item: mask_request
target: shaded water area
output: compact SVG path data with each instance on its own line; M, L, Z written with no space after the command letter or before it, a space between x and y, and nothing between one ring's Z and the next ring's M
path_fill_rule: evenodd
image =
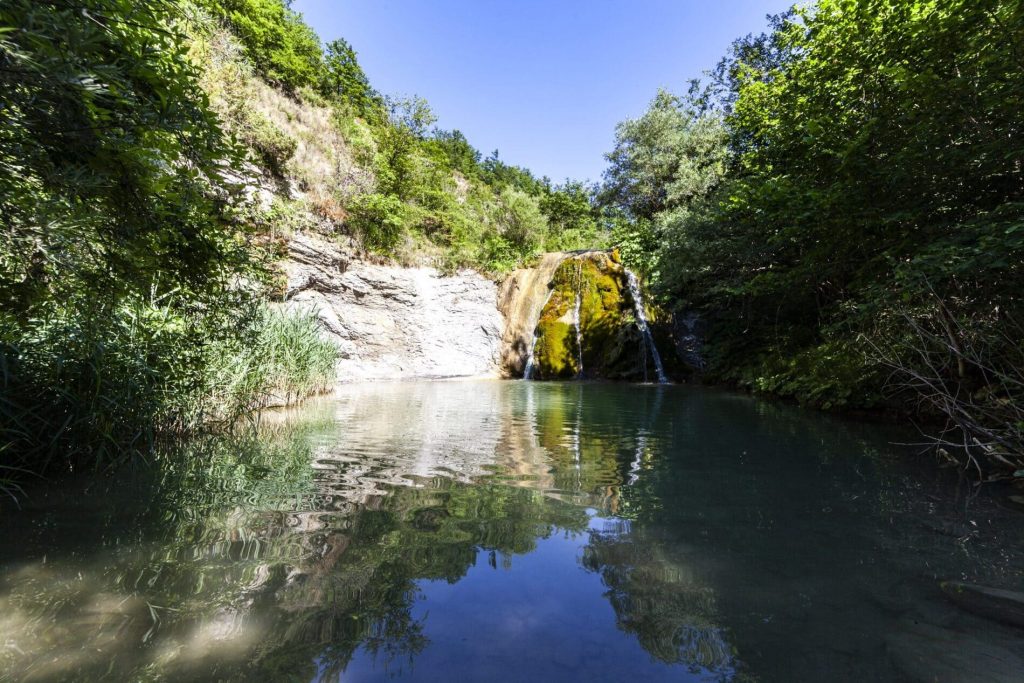
M892 443L916 437L896 428L846 421L726 393L675 386L480 381L358 384L294 412L267 415L258 434L195 444L145 466L33 490L20 511L5 507L0 524L0 680L348 681L407 680L926 681L937 652L962 651L980 680L1001 680L1009 657L1022 654L1022 632L961 611L940 593L938 580L957 579L1019 590L1024 582L1024 514L1011 508L999 488L976 489Z

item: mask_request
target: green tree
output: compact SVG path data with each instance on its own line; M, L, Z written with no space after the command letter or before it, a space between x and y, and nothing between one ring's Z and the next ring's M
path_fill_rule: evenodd
M1010 0L953 1L824 0L774 18L770 34L738 40L706 89L682 109L663 92L644 118L621 124L605 187L607 201L621 208L654 247L654 268L675 273L662 291L688 305L702 306L713 323L710 364L718 377L827 406L877 404L894 358L912 393L900 406L914 404L980 411L971 420L949 417L996 460L1020 446L1019 428L975 429L988 415L1020 415L1019 411L986 409L1024 402L1014 387L1019 346L1016 322L1024 313L1024 185L1021 180L1024 86L1024 9ZM957 397L974 397L968 409Z
M547 230L547 221L540 208L538 198L513 187L507 187L501 191L498 198L500 203L498 221L500 234L513 245L516 250L525 255L532 253L540 245Z
M481 153L473 147L463 133L458 130L447 131L438 129L433 133L432 143L438 147L450 168L458 171L468 178L476 177L480 174Z
M307 87L316 88L321 86L321 72L324 68L321 44L317 35L284 0L198 0L215 15L227 21L244 46L249 59L268 80L291 90Z
M227 169L243 166L243 157L225 138L198 85L199 71L188 59L182 16L176 5L160 0L85 0L73 6L58 1L12 0L0 6L0 204L4 235L0 248L0 452L31 468L62 464L75 455L98 462L144 448L155 428L184 420L183 405L203 385L206 350L212 342L241 333L247 294L232 286L237 278L258 275L235 216L237 187L224 176Z
M539 195L550 183L543 179L536 179L528 169L507 164L500 160L498 150L494 150L481 164L482 176L485 182L493 187L498 188L505 186L511 186L532 195Z
M598 248L604 244L607 236L603 234L599 224L600 212L592 201L597 188L592 188L579 181L567 181L563 184L553 187L540 196L539 205L548 222L549 232L545 247L549 250L573 249L583 247Z
M325 94L337 98L349 105L356 114L364 118L376 118L382 108L383 103L379 95L372 89L364 72L358 63L356 52L346 40L338 39L327 43L324 56L324 73L322 87Z
M110 298L148 290L156 279L196 294L224 284L224 267L241 258L220 190L231 189L222 172L226 164L238 163L237 151L228 145L197 84L198 73L186 56L186 41L164 1L90 0L84 4L89 17L59 2L13 1L0 10L3 69L0 73L3 103L0 113L0 206L6 234L0 289L7 311L15 310L24 322L54 301L70 301L72 290L83 285L99 288Z
M729 162L728 135L720 117L713 112L705 111L691 97L682 97L661 89L641 118L622 122L617 126L615 147L607 156L609 164L601 191L601 200L632 219L633 230L622 224L615 234L627 260L642 268L662 290L678 288L687 271L681 269L684 264L693 267L699 254L699 245L692 234L693 227L704 220L712 198L726 176Z
M381 127L378 134L378 145L377 174L384 193L393 194L403 200L410 198L415 192L414 184L418 162L417 153L421 147L431 126L436 122L436 118L425 99L416 96L388 101L389 117L387 124Z

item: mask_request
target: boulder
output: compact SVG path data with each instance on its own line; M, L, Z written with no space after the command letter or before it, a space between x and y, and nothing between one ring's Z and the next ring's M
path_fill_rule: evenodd
M894 664L908 679L917 683L1018 683L1024 670L1024 659L1018 654L997 644L988 642L972 635L926 623L908 620L901 623L900 627L886 638L887 648Z

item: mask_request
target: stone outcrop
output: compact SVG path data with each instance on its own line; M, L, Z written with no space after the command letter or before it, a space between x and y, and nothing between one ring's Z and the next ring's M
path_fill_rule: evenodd
M537 326L535 349L535 377L539 379L567 379L582 377L654 381L657 375L650 348L639 325L635 302L630 290L627 273L614 252L595 251L576 254L563 260L551 279L551 294L542 312Z
M959 631L923 622L905 619L886 638L887 648L894 663L908 681L916 683L931 683L935 681L954 683L1015 683L1021 680L1021 673L1024 669L1024 659L1014 647L1005 647L1003 643L980 638L968 632Z
M550 291L550 283L558 266L568 255L560 252L551 252L543 255L535 267L516 269L503 281L499 289L498 307L506 321L502 342L501 365L506 376L522 377L533 346L535 330Z
M621 264L614 250L544 254L534 267L516 270L499 286L472 270L446 276L431 268L380 264L358 256L355 249L317 233L300 233L291 238L283 268L287 277L286 306L314 311L338 350L337 370L339 382L388 379L503 376L536 379L604 378L637 381L663 381L665 376L657 347L670 350L674 344L666 316L652 306L643 306L640 282Z
M943 592L951 601L964 609L984 617L1024 629L1024 593L956 581L947 581L940 585Z
M498 376L504 320L497 308L497 285L471 270L447 276L432 268L409 268L371 263L358 257L332 240L313 234L297 234L290 240L288 257L283 265L287 278L286 305L315 310L328 336L339 346L338 377L341 382L380 379L479 376Z

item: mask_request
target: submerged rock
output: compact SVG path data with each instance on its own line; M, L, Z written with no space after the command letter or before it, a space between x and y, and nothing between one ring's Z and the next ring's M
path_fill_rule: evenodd
M990 619L1015 626L1024 628L1024 593L953 581L948 581L941 584L942 591L953 603L968 611Z
M448 277L431 268L409 268L371 263L359 258L327 238L311 234L297 234L290 241L288 258L283 265L287 278L287 305L315 310L327 335L339 345L338 381L435 377L498 376L504 320L497 308L497 285L471 270Z

